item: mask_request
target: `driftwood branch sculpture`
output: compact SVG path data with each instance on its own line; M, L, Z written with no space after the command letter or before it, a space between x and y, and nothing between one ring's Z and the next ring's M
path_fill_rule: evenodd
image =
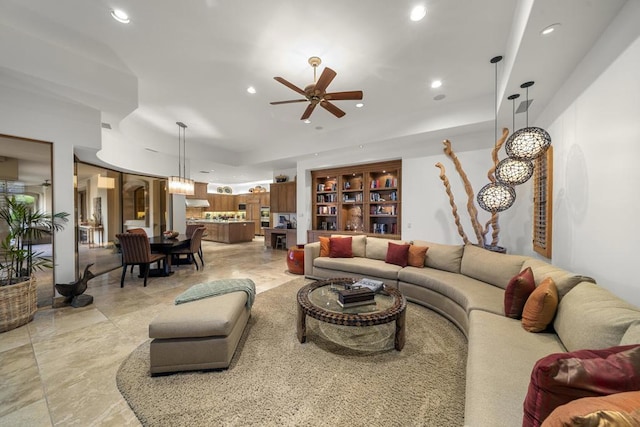
M508 128L503 128L501 138L497 140L492 153L493 166L489 170L487 175L490 182L495 183L496 181L495 174L495 170L497 166L498 162L498 152L505 142L509 134ZM490 222L492 230L492 241L491 245L495 247L498 243L499 238L498 237L500 229L498 218L498 213L494 212L491 217ZM488 224L485 228L485 236L488 229Z
M472 186L457 157L453 152L451 147L451 143L448 139L443 141L445 154L452 159L454 165L464 184L465 191L468 199L467 204L467 209L469 213L471 222L478 240L478 244L484 245L484 233L482 232L482 228L478 220L478 212L474 201L475 195Z
M474 230L479 245L485 246L486 242L486 237L490 226L492 230L492 246L496 246L498 242L498 237L500 229L498 221L498 212L493 213L483 228L478 219L478 211L475 204L475 194L468 178L462 167L461 163L453 151L449 140L443 140L444 152L453 162L457 172L463 182L465 191L467 195L467 209L469 213L472 226ZM466 245L469 240L461 224L449 181L446 176L444 166L440 163L436 163L436 167L440 168L440 176L448 196L455 222L459 233ZM492 165L486 174L491 183L496 183L495 172L498 162L498 153L505 142L509 133L508 129L503 128L502 135L497 141L491 153L492 161Z
M467 244L469 240L461 224L457 209L451 189L449 181L445 173L445 169L443 165L439 162L434 165L440 169L440 178L443 182L444 187L445 185L445 190L448 196L454 218L455 223L457 227L459 233L462 238L464 243Z

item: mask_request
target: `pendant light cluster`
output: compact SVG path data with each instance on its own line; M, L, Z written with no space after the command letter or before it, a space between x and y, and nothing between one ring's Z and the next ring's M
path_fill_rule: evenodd
M526 89L527 99L526 103L527 109L526 127L515 132L506 140L505 149L508 157L497 163L495 171L495 181L484 186L477 194L477 200L481 208L492 213L501 212L511 207L515 201L516 195L514 186L525 183L532 177L534 169L533 160L543 155L552 143L548 132L541 128L528 126L528 108L529 104L528 89L535 83L531 81L522 84L521 88ZM491 63L496 64L496 75L495 79L496 85L495 112L495 137L497 145L497 64L503 57L496 57L491 59ZM515 129L515 100L521 95L515 94L508 97L512 102L513 129Z
M186 177L185 165L186 161L186 136L185 131L187 127L183 122L175 122L178 126L178 142L179 154L178 158L179 164L177 176L172 176L168 178L168 190L170 194L194 195L194 181Z
M493 181L483 187L478 193L476 198L478 203L482 209L494 213L503 211L511 207L515 201L516 195L515 191L511 186L499 181ZM502 60L502 56L498 56L491 59L490 63L495 64L495 100L494 109L495 113L494 126L494 141L497 146L497 63Z

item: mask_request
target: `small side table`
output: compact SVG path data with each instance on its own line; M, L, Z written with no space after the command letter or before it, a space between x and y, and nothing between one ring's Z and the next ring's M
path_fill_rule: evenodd
M288 270L290 273L302 275L304 274L304 245L297 245L288 248L287 261Z

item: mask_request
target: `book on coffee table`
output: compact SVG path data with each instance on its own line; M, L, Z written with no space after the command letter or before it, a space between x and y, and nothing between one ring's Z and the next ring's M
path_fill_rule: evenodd
M352 288L367 288L374 292L379 292L383 287L384 283L378 280L366 278L362 278L357 282L349 286Z
M348 303L344 303L339 300L338 299L338 304L343 308L349 308L358 306L371 305L375 305L376 303L374 299L369 299L371 300L357 301Z

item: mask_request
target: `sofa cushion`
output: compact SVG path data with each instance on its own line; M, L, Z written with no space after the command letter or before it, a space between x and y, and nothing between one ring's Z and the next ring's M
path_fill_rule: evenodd
M539 360L534 367L531 374L531 379L524 403L524 411L523 426L539 426L549 415L556 408L571 401L584 397L602 396L622 392L640 390L640 346L620 346L599 350L580 350L575 352L551 354Z
M366 258L385 261L386 255L390 239L378 238L372 237L368 237L366 244ZM395 243L400 243L399 241Z
M354 257L365 257L366 235L345 235L335 234L330 237L350 237L352 240L352 253Z
M460 272L465 275L505 289L512 277L520 272L524 261L526 257L518 255L511 255L494 252L485 249L468 243L464 248L461 264Z
M640 309L620 299L607 290L595 284L588 282L583 282L574 287L560 302L554 325L556 331L569 351L588 348L593 349L599 349L611 347L619 344L623 336L631 324L640 321Z
M503 290L499 288L463 275L427 267L423 268L405 267L398 272L398 280L404 282L429 289L445 296L464 309L467 313L474 309L489 311L502 316L503 314Z
M397 265L401 267L406 267L408 263L408 253L410 245L406 244L396 244L392 242L389 242L387 252L384 262Z
M352 241L351 237L330 237L330 252L329 256L332 258L353 258L352 245Z
M319 236L320 248L320 257L329 257L330 253L330 239L329 237Z
M425 266L426 255L428 248L427 246L418 246L414 244L411 244L409 249L408 258L408 265L415 267L422 268Z
M464 248L464 245L449 245L430 242L419 240L414 240L413 243L419 246L428 246L429 250L424 264L428 267L460 274L460 266Z
M625 332L619 344L621 345L640 344L640 321L636 321L630 325Z
M530 334L521 327L520 321L480 310L474 310L469 313L469 333L466 377L465 426L520 426L522 422L522 404L527 393L531 370L537 361L546 355L566 351L556 334L550 333Z
M535 289L535 282L531 268L528 268L512 278L509 282L505 291L504 302L504 308L505 316L516 319L520 319L527 300L530 295Z
M588 397L577 399L556 408L542 423L542 427L587 426L608 426L631 427L640 425L640 391L631 391L598 397Z
M544 331L554 318L558 305L558 295L556 286L552 278L546 278L531 294L525 304L522 315L522 325L524 329L530 332L539 332Z
M314 264L315 267L326 270L331 270L341 272L351 273L360 277L377 278L382 278L390 280L395 284L399 272L402 268L396 265L386 263L382 261L365 258L356 257L354 258L316 258ZM341 274L331 275L331 277L337 277Z
M575 274L536 258L528 258L523 262L522 270L531 266L537 285L547 277L552 277L558 290L559 299L561 300L574 286L583 281L595 283L595 280L589 277Z

